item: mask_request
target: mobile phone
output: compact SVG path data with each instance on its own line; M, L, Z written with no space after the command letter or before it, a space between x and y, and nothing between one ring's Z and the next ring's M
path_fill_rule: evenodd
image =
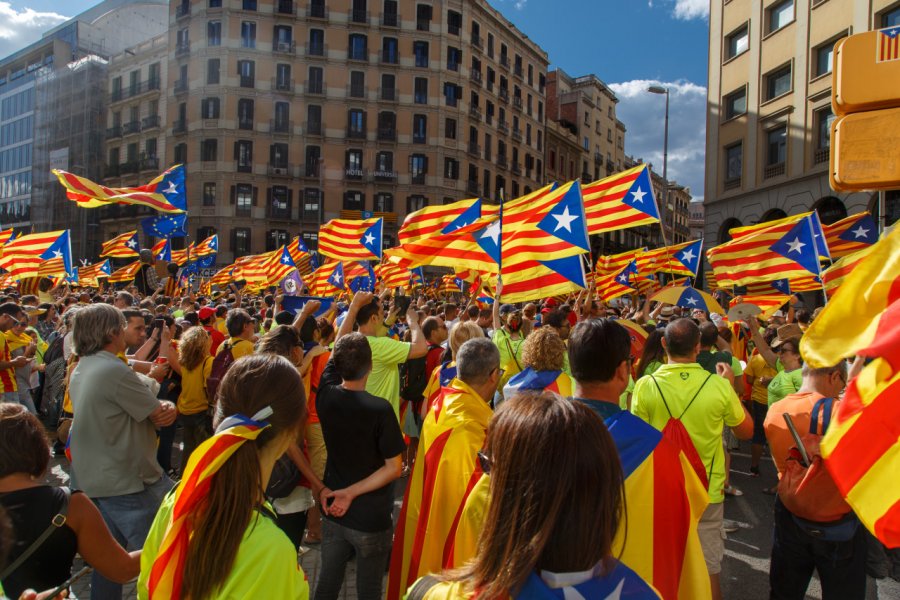
M395 306L398 310L398 314L405 314L408 310L410 306L412 300L410 296L401 295L397 295L394 299Z
M69 588L79 579L93 570L90 566L85 566L56 588L49 593L46 597L51 599L55 598L63 591Z
M156 318L158 319L154 319L153 324L154 328L161 328L165 326L165 320L161 318Z

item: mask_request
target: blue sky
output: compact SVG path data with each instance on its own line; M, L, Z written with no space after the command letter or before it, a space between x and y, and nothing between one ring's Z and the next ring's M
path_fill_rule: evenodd
M671 89L669 167L670 178L690 187L696 200L702 197L705 147L705 115L708 31L708 0L488 0L521 30L548 51L552 67L557 66L574 76L592 73L609 84L619 97L618 116L627 126L626 153L650 161L661 173L662 157L664 99L644 91L648 85L664 85ZM63 16L71 16L95 4L97 0L0 0L0 57L40 37L40 33L60 22Z

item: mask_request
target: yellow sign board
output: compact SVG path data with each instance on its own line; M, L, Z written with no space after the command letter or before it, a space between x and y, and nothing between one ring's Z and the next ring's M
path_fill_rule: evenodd
M836 118L832 124L831 137L830 180L831 187L837 191L856 191L900 188L900 113L900 107L849 114ZM900 80L895 80L895 87Z
M834 60L832 94L832 105L834 114L839 116L851 113L900 106L900 25L888 28L856 34L843 39L836 44L834 51Z

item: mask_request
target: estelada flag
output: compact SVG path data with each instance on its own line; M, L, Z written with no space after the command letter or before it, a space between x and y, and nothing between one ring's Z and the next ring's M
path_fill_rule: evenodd
M140 268L141 264L140 261L135 261L115 271L109 276L108 281L111 283L119 283L132 281L135 277L137 272Z
M318 241L320 254L342 261L375 260L380 261L382 257L383 219L379 217L361 220L332 219L320 228Z
M493 413L488 404L464 382L456 378L442 392L423 422L417 459L414 465L395 532L386 597L390 600L402 600L411 585L422 575L439 572L453 562L451 555L455 529L467 497L483 473L476 456L484 444L488 423Z
M635 167L584 186L582 191L584 199L584 212L586 216L588 233L592 235L633 227L653 224L659 222L659 214L650 180L649 166L644 163Z
M401 244L410 244L420 240L454 232L487 217L496 218L499 213L499 206L488 204L481 199L475 198L455 202L445 205L429 206L409 214L405 219L398 233L398 238Z
M509 379L503 389L503 398L508 399L519 392L530 391L550 391L565 397L570 397L572 393L572 380L564 371L538 371L529 366Z
M869 247L878 241L878 228L870 213L867 211L849 216L830 225L822 225L832 258L836 259Z
M67 198L74 201L82 208L96 208L113 204L126 204L147 206L161 212L172 213L184 213L186 209L185 173L183 165L175 165L161 174L146 185L126 188L110 188L96 183L86 178L60 170L52 170L66 190Z
M823 286L829 297L834 294L846 278L860 262L868 256L874 246L871 246L864 249L845 256L836 261L834 264L823 272L821 277Z
M101 244L101 248L100 257L109 257L120 258L135 257L139 255L140 247L136 229L119 235Z
M697 525L708 503L708 496L686 457L654 428L625 410L604 420L619 452L625 479L625 514L621 522L629 525L620 527L613 542L612 553L654 587L665 600L711 598L709 578L697 532ZM483 527L489 499L488 476L482 476L467 498L457 526L453 542L451 566L460 566L475 557L478 534Z

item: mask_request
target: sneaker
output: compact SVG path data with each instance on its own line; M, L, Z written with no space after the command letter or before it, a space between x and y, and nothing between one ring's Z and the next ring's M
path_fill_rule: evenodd
M741 529L740 523L736 521L728 519L723 519L723 528L726 533L732 533L737 531Z
M743 495L743 492L737 488L731 485L729 485L724 487L724 494L728 496L738 497Z
M753 477L758 477L760 476L760 472L759 467L752 467L751 465L750 470L750 475Z

